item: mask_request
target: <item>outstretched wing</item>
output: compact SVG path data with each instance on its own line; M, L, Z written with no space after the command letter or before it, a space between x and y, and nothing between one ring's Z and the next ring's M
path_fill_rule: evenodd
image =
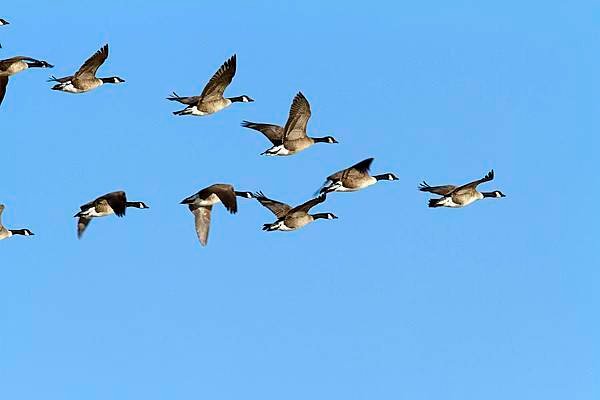
M106 44L89 58L85 62L75 74L74 77L85 78L89 79L94 78L98 68L104 63L108 56L109 50L108 44Z
M74 76L69 76L58 78L52 75L47 81L48 82L52 82L65 83L73 80Z
M457 186L453 185L431 186L424 181L423 182L419 184L419 190L423 192L428 192L436 194L443 196L447 195L457 188L455 187Z
M15 62L20 61L41 62L40 60L34 59L30 57L22 56L16 56L8 59L0 60L0 70L5 70L11 65Z
M296 212L304 212L306 213L312 208L318 204L323 203L326 199L326 194L324 193L317 197L310 200L300 205L293 208L289 211L289 214L292 214Z
M84 232L91 221L91 218L80 217L78 220L77 227L77 235L79 239L81 238Z
M310 105L304 95L300 91L294 98L290 110L287 122L284 128L283 139L284 141L289 140L296 140L307 136L306 132L308 120L310 119L311 114Z
M197 105L201 97L200 96L196 96L182 97L173 92L171 96L167 97L167 100L174 101L176 101L183 104L190 105Z
M0 229L2 229L2 214L5 208L6 207L2 204L0 204Z
M207 244L210 226L212 206L198 206L190 203L189 208L193 214L195 219L195 228L199 241L202 246L206 246Z
M278 219L284 216L291 210L290 206L284 203L274 200L267 198L263 193L259 191L253 195L261 204L272 212Z
M206 85L201 94L201 98L204 100L217 100L223 97L224 92L227 86L231 83L236 71L236 56L235 54L223 64L213 76Z
M225 207L229 212L233 214L237 213L237 199L232 185L226 184L215 184L206 189L211 191L219 198Z
M494 179L494 173L493 169L491 170L490 170L486 176L481 179L470 182L455 189L455 192L459 192L465 190L472 190L476 189L479 184L490 181Z
M354 177L358 178L369 174L370 167L374 159L373 158L369 158L359 162L343 171L342 171L342 178L350 177Z
M115 191L117 192L112 192L105 195L98 199L99 200L103 199L107 201L109 205L113 210L115 214L119 217L124 217L126 210L126 201L127 203L126 195L124 191Z
M243 127L255 130L260 132L271 141L272 144L276 146L283 144L283 127L274 124L256 123L248 121L243 121L241 125Z
M5 96L9 78L6 76L2 76L4 77L0 77L0 104L2 104L2 102Z

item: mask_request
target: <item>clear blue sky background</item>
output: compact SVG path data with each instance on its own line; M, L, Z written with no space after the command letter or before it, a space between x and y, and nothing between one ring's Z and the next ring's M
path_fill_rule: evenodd
M42 2L3 4L0 15L13 24L0 28L0 59L21 54L48 60L55 69L26 71L11 80L0 114L3 166L1 170L0 201L7 205L3 220L8 227L30 227L37 236L0 241L0 398L16 400L247 399L457 399L600 399L600 351L597 186L600 45L598 41L599 6L584 2L493 2L364 3L304 1L289 4L267 1L241 2ZM239 199L239 212L235 217L216 207L208 247L200 248L193 227L193 217L178 201L213 182L231 182L240 190L260 190L277 199L296 204L309 198L328 174L367 157L375 157L373 173L393 171L401 178L352 194L335 194L315 210L336 212L338 221L321 221L294 233L262 233L260 226L274 217L255 201ZM259 135L238 126L241 121L284 122L293 95L302 89L314 111L308 129L315 134L334 134L340 145L319 145L291 158L259 158L268 143ZM238 72L227 93L257 99L206 118L173 117L179 106L164 99L173 89L183 95L198 94L215 70L233 53L238 54ZM457 184L481 177L493 167L497 178L484 188L504 190L506 199L482 201L463 210L427 209L428 196L415 190L419 181ZM107 41L111 55L98 75L123 77L127 82L78 96L51 91L47 76L69 74ZM93 221L81 242L76 239L74 214L80 204L118 188L151 205L149 210L130 210L124 220L113 217Z

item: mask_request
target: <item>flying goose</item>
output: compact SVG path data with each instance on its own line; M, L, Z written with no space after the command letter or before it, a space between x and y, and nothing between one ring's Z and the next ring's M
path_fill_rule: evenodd
M97 78L96 73L98 69L108 58L109 50L108 44L105 45L84 62L84 63L74 75L58 78L51 76L48 82L59 82L50 89L71 93L82 93L90 91L106 83L118 84L125 82L123 79L115 76L106 78Z
M253 102L254 100L245 95L235 97L225 98L223 93L231 82L236 72L236 56L235 54L222 65L205 86L200 96L182 97L173 92L173 96L166 98L172 101L177 101L188 106L185 109L173 112L174 115L187 115L202 116L215 113L229 106L234 102Z
M28 229L9 229L5 228L2 224L1 217L5 207L3 204L0 204L0 240L8 238L14 235L21 235L28 236L35 235Z
M368 158L350 167L335 173L327 177L324 186L320 189L320 193L339 192L350 192L360 190L372 185L381 180L399 180L393 173L388 173L370 176L369 171L373 158Z
M4 19L0 18L0 26L7 25L10 23ZM0 48L2 48L1 44L0 43Z
M262 229L266 231L273 231L277 230L284 231L291 231L302 227L318 219L337 219L338 217L331 213L325 213L309 214L308 211L313 207L325 201L326 193L321 195L293 208L287 204L267 198L262 192L258 192L253 195L262 205L270 210L278 218L274 223L264 224Z
M321 137L308 137L306 130L308 121L311 115L310 105L304 95L299 91L293 100L285 127L270 124L256 123L247 121L243 121L242 126L259 131L265 135L271 142L274 145L260 155L279 156L285 156L297 153L311 146L315 143L339 143L336 139L331 136Z
M54 66L44 61L22 56L17 56L4 60L0 60L0 104L1 104L6 92L9 77L30 68L51 68Z
M126 212L126 208L131 207L142 209L150 208L143 202L128 202L124 191L115 191L101 196L90 202L85 204L80 207L81 211L74 216L79 218L77 226L77 231L78 237L80 239L92 218L104 217L115 213L119 217L123 217Z
M482 183L490 181L494 179L494 171L492 170L483 178L458 187L454 185L430 186L424 180L419 187L420 191L437 194L444 197L429 200L429 207L448 207L455 208L464 207L478 200L485 198L497 198L506 197L503 193L497 190L490 192L481 192L477 191L477 186Z
M212 206L218 203L222 203L229 212L233 214L237 213L237 201L236 196L248 198L253 198L252 192L243 192L235 191L232 185L219 183L207 187L181 201L180 204L187 204L195 219L195 227L198 238L202 247L207 245L210 226Z

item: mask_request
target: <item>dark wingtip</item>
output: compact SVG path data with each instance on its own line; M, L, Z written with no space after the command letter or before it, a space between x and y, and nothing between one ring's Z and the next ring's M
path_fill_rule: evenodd
M266 197L262 191L258 191L254 193L253 194L253 198L258 199L256 200L263 198L263 199L266 198Z
M430 199L428 203L428 207L433 208L439 207L438 200L440 199Z

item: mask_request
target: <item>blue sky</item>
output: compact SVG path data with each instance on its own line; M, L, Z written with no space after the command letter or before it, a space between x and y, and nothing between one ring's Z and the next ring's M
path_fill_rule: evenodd
M0 59L23 53L56 64L53 70L31 70L12 78L0 114L3 162L0 201L7 205L2 221L9 227L29 227L37 236L0 241L0 398L57 400L136 399L458 399L596 399L600 397L599 294L596 163L599 144L598 5L508 1L497 4L459 1L417 4L305 1L288 4L268 1L163 3L105 1L84 6L73 1L4 4L0 16L12 23L0 29ZM198 246L191 213L177 202L211 183L230 182L240 190L263 190L268 196L295 204L308 199L329 173L373 156L373 173L395 172L401 180L381 183L362 192L334 194L315 211L333 211L340 219L317 222L295 233L265 233L259 228L274 217L255 201L239 199L239 212L235 217L216 207L208 248ZM310 133L336 136L340 145L318 145L292 158L258 157L269 146L264 138L238 125L243 120L284 123L292 97L301 89L312 105ZM173 90L183 95L197 95L218 66L235 52L238 57L237 75L226 94L248 95L256 100L205 118L173 117L178 105L163 99ZM501 190L509 197L482 201L462 210L427 209L428 196L415 190L421 179L433 184L462 183L481 177L493 167L497 178L484 188ZM76 96L49 90L48 74L68 75L107 41L111 55L98 75L123 77L127 83ZM125 189L130 199L147 202L150 210L130 210L124 220L113 217L93 221L81 242L77 240L74 214L80 204L117 189Z

